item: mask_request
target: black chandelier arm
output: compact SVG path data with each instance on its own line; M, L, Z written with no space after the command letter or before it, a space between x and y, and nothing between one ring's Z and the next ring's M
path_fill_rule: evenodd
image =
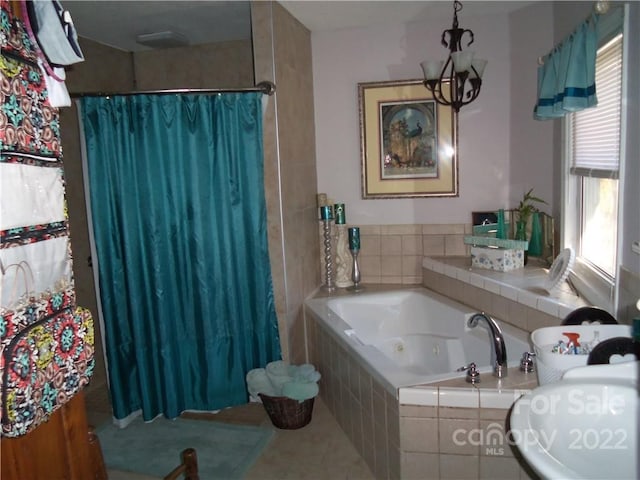
M480 78L468 78L468 71L461 74L456 74L451 77L451 81L442 76L438 79L427 80L423 81L424 86L432 93L435 101L444 106L451 106L454 111L458 113L460 108L474 101L478 97L482 82ZM448 97L444 94L448 89Z
M462 52L463 48L463 43L466 39L466 47L471 46L475 40L473 30L460 28L458 21L457 14L462 8L462 3L458 0L454 0L454 11L452 28L444 30L441 37L441 44L449 50L449 55L445 63L441 66L439 78L428 78L436 75L433 67L435 62L424 62L423 67L425 75L424 86L432 93L434 101L441 105L450 106L457 114L461 107L470 103L478 97L482 83L478 69L472 63L466 71L456 72L453 60L453 53ZM483 71L487 60L479 60L478 67ZM473 57L473 53L470 53L471 58L464 56L465 60L470 61Z

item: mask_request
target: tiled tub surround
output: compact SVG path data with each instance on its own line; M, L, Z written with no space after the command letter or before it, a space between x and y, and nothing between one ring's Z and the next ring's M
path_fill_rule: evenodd
M471 386L462 378L424 386L399 389L401 479L422 479L429 478L452 479L470 478L483 479L524 479L537 478L521 457L507 433L510 408L517 398L537 386L535 373L524 374L517 368L511 368L506 378L498 380L489 374L482 375L481 383Z
M544 327L559 325L566 315L577 308L586 305L585 301L574 293L567 283L559 286L550 294L541 287L547 274L545 269L533 259L524 268L508 272L499 272L471 267L471 260L467 257L424 257L423 262L423 286L460 302L490 314L495 318L528 332Z
M378 479L418 478L528 478L528 474L520 465L503 435L510 406L521 394L537 385L535 374L523 374L516 368L509 369L509 376L501 380L496 379L489 373L482 373L480 386L469 386L462 377L437 383L393 389L353 350L348 342L320 319L308 305L305 306L309 361L315 364L322 375L320 390L324 401L369 467ZM475 437L484 435L484 430L491 430L502 444L493 449L482 449ZM370 290L398 289L402 287L376 285L366 287ZM348 294L340 289L334 296ZM519 356L522 352L512 352L511 356Z
M404 224L400 225L348 225L360 227L361 247L359 262L363 284L377 284L418 285L422 284L422 261L425 256L462 256L470 254L469 246L464 244L464 237L471 233L471 224ZM322 240L323 230L319 221L318 229L320 241L320 255L322 282L324 282L324 253ZM331 232L335 235L337 229L333 228ZM347 222L349 217L347 204Z
M481 373L492 372L491 355L491 344L486 325L471 329L466 326L467 321L476 311L469 307L422 287L405 287L383 292L365 290L363 293L307 299L306 305L327 326L360 358L385 389L395 396L400 387L436 382L462 376L456 369L473 362ZM522 353L531 349L528 333L503 322L502 331L507 351ZM510 355L509 360L510 367L519 365L519 355Z

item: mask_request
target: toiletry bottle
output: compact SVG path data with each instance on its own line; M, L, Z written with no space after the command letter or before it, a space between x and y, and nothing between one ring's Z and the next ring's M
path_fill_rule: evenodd
M573 332L563 332L562 334L568 338L569 354L578 354L580 345L579 340L580 334Z
M600 338L600 334L598 330L596 330L595 332L594 330L594 335L592 341L588 343L588 348L586 353L590 353L596 346L601 341Z

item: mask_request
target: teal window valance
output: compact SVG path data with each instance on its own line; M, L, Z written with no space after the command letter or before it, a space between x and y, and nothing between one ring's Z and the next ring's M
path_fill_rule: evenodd
M620 7L613 7L607 13L601 15L594 13L549 53L538 68L538 83L537 100L534 110L534 119L541 120L559 118L569 113L575 112L597 105L595 73L595 64L598 47L603 45L622 32L624 9Z
M597 26L599 16L593 15L584 22L567 38L545 57L543 64L538 67L538 98L534 111L534 119L543 120L556 118L597 105L595 77L595 65L598 41Z

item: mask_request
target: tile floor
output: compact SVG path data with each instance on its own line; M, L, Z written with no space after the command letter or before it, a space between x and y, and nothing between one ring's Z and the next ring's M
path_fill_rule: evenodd
M281 430L277 429L273 439L246 475L245 480L279 480L283 479L300 480L322 480L326 479L339 480L373 480L373 475L332 416L321 399L317 398L315 402L312 420L310 424L299 430ZM85 395L87 407L88 420L91 425L97 426L109 420L111 416L108 394L105 385L93 385L89 387ZM220 420L235 423L247 423L271 425L270 421L264 412L256 412L255 408L240 407L223 410L220 415ZM109 480L157 480L156 478L122 471L109 470Z

